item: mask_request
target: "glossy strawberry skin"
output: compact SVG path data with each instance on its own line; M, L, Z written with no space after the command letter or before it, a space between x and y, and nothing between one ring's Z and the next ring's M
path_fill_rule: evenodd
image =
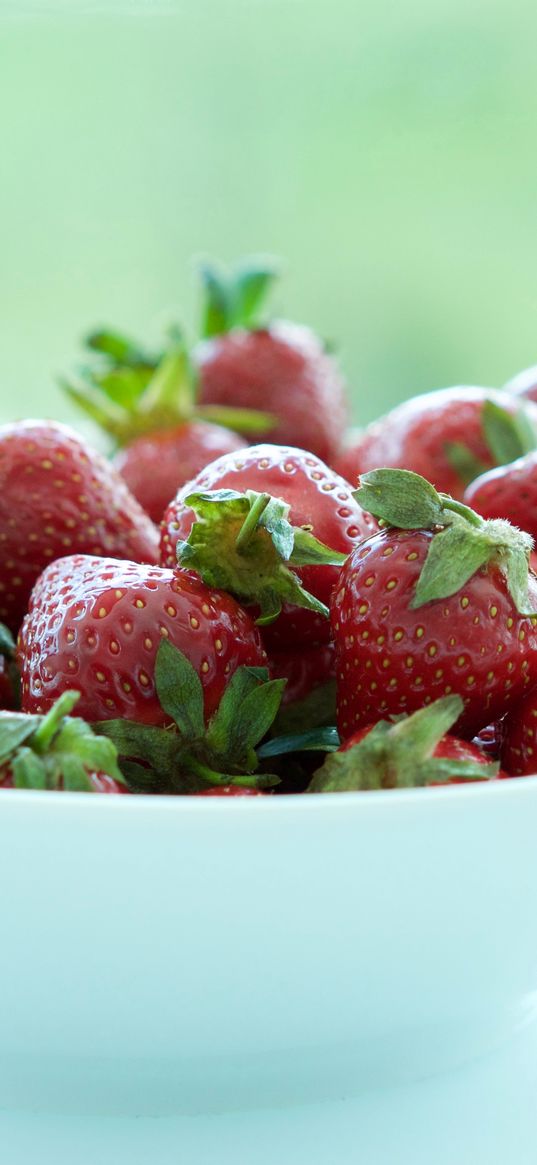
M478 746L473 742L463 740L451 734L446 734L435 747L432 754L435 757L456 762L460 761L484 765L490 764L491 758ZM359 730L346 740L338 751L345 752L363 740L376 725L372 723ZM469 779L456 776L445 782L434 782L433 786L447 784L469 784ZM505 778L509 775L501 770L497 775L498 778Z
M18 654L22 679L22 711L45 714L57 698L68 689L81 691L76 714L91 722L121 717L147 724L163 724L167 721L156 697L154 678L155 658L161 637L166 637L185 654L199 674L203 688L207 718L216 710L229 677L239 665L266 666L266 658L257 629L245 611L229 595L206 588L198 579L189 574L131 562L86 556L74 556L54 562L42 575L33 591L28 614L19 635Z
M484 518L503 518L537 538L537 451L528 454L507 465L495 468L475 479L467 489L463 500Z
M265 410L276 416L277 422L271 430L263 435L266 441L302 447L328 462L335 456L341 444L346 420L345 385L334 358L327 354L317 336L305 326L279 321L273 323L268 329L251 331L237 328L226 334L216 336L199 344L195 356L199 372L199 403L224 405Z
M132 441L115 456L114 465L125 481L130 491L154 522L160 522L167 507L180 487L203 469L207 464L226 453L236 452L247 447L247 443L239 435L224 427L201 421L189 421L170 429L143 435Z
M505 719L503 727L502 765L514 776L537 775L537 688L533 688Z
M378 527L375 520L363 511L353 497L348 484L317 458L302 449L277 445L250 446L244 453L227 455L214 462L180 491L166 513L162 524L161 555L163 565L172 566L176 560L177 540L188 538L194 519L193 511L185 505L184 499L192 492L223 489L264 491L290 504L289 520L293 525L306 527L322 542L334 550L347 553ZM299 643L311 646L328 641L330 634L329 622L316 613L296 607L284 606L283 612L274 624L264 629L264 639L272 650L287 649ZM305 566L296 571L306 589L328 605L333 587L338 577L338 566Z
M339 584L332 601L332 625L336 646L339 730L343 741L364 724L396 714L411 712L439 697L453 693L462 696L466 710L457 723L457 734L471 737L509 710L537 678L537 618L518 615L499 570L492 565L477 572L458 593L447 599L431 601L415 611L409 608L433 533L388 529L374 536L353 552L341 571ZM537 610L537 580L529 576L529 601Z
M26 421L0 426L0 546L3 568L0 584L0 619L16 633L26 611L31 590L40 572L53 561L69 553L104 554L154 563L158 555L158 537L155 527L130 493L119 474L72 430L60 424L46 421Z
M463 443L476 460L487 467L494 464L485 440L482 425L482 410L485 400L491 400L508 412L515 413L519 405L512 395L494 390L474 387L455 387L434 391L405 401L365 430L354 445L346 449L334 463L337 471L352 484L356 483L359 475L380 467L405 468L418 473L435 485L437 489L458 499L462 498L466 483L451 463L446 450L446 445Z
M92 787L92 792L104 794L130 794L130 790L125 786L114 780L110 775L100 772L90 772L88 777ZM9 770L0 774L0 789L13 789L14 787L12 776ZM64 791L61 789L56 791Z

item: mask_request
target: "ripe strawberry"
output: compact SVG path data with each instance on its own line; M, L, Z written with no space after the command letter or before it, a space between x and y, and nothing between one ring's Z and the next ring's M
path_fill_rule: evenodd
M537 450L506 465L495 468L475 479L464 493L464 501L485 519L502 518L527 531L533 538L537 538Z
M328 641L327 605L338 574L338 563L377 526L353 498L349 486L316 457L303 450L283 446L258 445L240 454L222 456L179 492L166 513L162 526L161 550L163 565L173 566L178 554L182 565L200 574L209 584L223 587L243 602L260 604L262 623L274 623L265 629L265 640L273 650L293 650L296 644L311 646ZM282 564L297 565L296 574Z
M537 403L537 364L527 368L517 374L504 385L503 392L509 392Z
M149 562L156 562L158 546L157 531L118 475L99 454L89 448L78 435L63 425L47 421L26 421L0 426L0 536L3 570L0 586L0 617L15 633L26 611L30 592L40 572L53 561L69 553L103 554Z
M379 467L403 468L414 471L433 483L438 490L460 499L467 484L491 466L509 462L535 448L537 441L537 407L530 402L524 404L508 394L489 389L466 387L457 387L435 391L406 401L366 428L353 446L346 449L334 463L338 473L354 484L360 475Z
M226 453L235 453L246 448L246 442L237 434L221 426L202 421L188 421L170 429L160 430L134 439L115 456L113 464L122 476L131 492L155 522L160 522L166 509L180 486L189 481L215 459Z
M338 722L343 740L377 717L409 712L441 696L454 693L464 698L464 711L457 724L457 734L470 737L509 710L537 678L537 580L527 571L531 539L504 521L486 522L460 503L437 493L429 483L411 472L386 469L363 476L356 496L360 502L389 526L354 550L342 569L332 605L332 623L336 645Z
M514 776L537 775L537 688L533 688L505 719L503 723L502 765Z
M308 792L338 792L356 790L388 789L434 785L456 784L508 775L498 772L499 765L490 763L479 748L450 734L449 730L463 712L463 700L452 694L393 722L382 720L369 723L344 742L340 749L329 754L321 767L314 775Z
M78 380L63 380L63 387L70 397L110 438L116 451L114 463L134 495L153 520L160 521L165 508L181 485L217 456L243 448L247 444L234 429L257 434L266 430L272 419L270 415L249 410L203 406L198 402L195 378L184 343L176 334L163 354L156 356L145 354L136 345L115 333L104 331L88 336L86 343L94 356L94 364L84 367Z
M59 560L44 571L32 593L29 612L20 631L18 652L22 679L22 708L28 712L45 712L66 688L81 691L80 714L91 721L120 717L146 724L162 724L167 720L155 692L155 659L160 641L164 637L186 654L202 682L206 718L217 708L229 678L239 665L263 666L267 661L258 632L247 613L227 594L209 589L198 579L182 571L172 571L132 562L80 555Z
M263 326L260 317L264 297L275 272L273 267L253 262L240 264L229 276L207 265L202 272L206 296L203 330L205 338L194 352L200 380L199 400L204 405L268 409L273 415L273 423L265 433L265 439L280 444L291 444L308 450L328 462L335 456L342 440L347 413L346 387L337 363L310 328L285 321L277 321Z
M84 792L121 793L129 792L117 762L117 751L111 741L95 734L83 720L70 715L79 698L79 693L67 690L52 706L46 716L32 716L21 713L0 712L0 789L30 789Z

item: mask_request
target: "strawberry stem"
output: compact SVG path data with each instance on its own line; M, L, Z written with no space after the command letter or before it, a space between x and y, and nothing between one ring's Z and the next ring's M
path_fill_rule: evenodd
M239 553L243 553L247 545L250 543L252 536L257 528L261 517L271 500L271 494L263 493L256 498L249 513L245 519L236 539L236 548Z
M80 692L66 691L59 698L43 719L33 735L32 746L33 750L41 754L45 753L58 730L65 716L69 716L73 708L80 698Z

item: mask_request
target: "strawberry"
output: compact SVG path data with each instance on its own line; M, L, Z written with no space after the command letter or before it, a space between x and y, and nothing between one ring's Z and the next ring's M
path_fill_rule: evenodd
M336 715L335 646L332 641L309 649L273 652L269 656L270 671L273 678L284 678L286 682L281 708L275 726L280 733L300 732L309 728L335 723Z
M280 704L285 680L270 680L267 669L241 665L232 673L216 710L207 718L203 687L198 673L186 656L167 639L160 642L155 663L155 689L162 713L167 719L166 727L150 726L123 719L105 721L98 726L100 731L114 743L122 759L122 769L135 789L145 791L191 794L218 789L223 796L233 789L247 790L270 787L280 782L277 775L258 770L262 759L260 743L272 726ZM271 740L270 756L277 756L287 748L287 740Z
M0 542L2 546L3 575L0 584L0 618L16 633L26 611L31 590L40 572L53 561L72 551L96 555L105 554L148 562L156 562L158 541L155 528L115 471L74 432L61 424L45 421L26 421L0 426Z
M533 688L525 697L509 714L505 719L502 726L503 744L501 753L502 763L512 776L537 775L537 688Z
M527 531L533 538L537 538L537 450L506 465L493 469L475 479L465 491L464 501L485 519L502 518Z
M20 683L18 671L15 661L15 642L8 628L0 623L0 709L13 709L19 706L19 689Z
M202 272L206 297L203 325L204 340L195 349L194 356L199 372L199 400L203 405L269 409L273 416L272 424L265 434L265 439L280 444L291 444L308 450L328 462L335 456L342 441L347 412L345 383L335 360L310 328L285 321L266 323L261 317L265 294L275 275L274 266L253 261L241 263L229 275L207 264Z
M431 484L410 471L385 469L362 476L357 495L359 502L388 526L355 549L342 569L332 604L332 623L336 645L338 722L343 740L373 719L412 711L444 695L456 693L464 700L464 710L457 723L457 734L470 737L512 708L537 677L537 579L527 570L531 538L502 521L486 522L461 503L438 493Z
M63 380L63 387L71 399L107 434L115 452L114 463L134 495L152 519L159 522L166 507L180 486L217 456L243 448L247 444L234 429L257 433L264 432L273 420L270 415L249 410L203 406L197 401L196 379L183 341L175 332L166 350L159 357L146 354L130 341L110 331L101 331L88 336L86 343L93 355L94 363L84 368L77 380Z
M202 682L205 716L210 717L218 706L230 677L239 665L265 666L266 658L258 632L248 614L227 594L207 588L200 580L187 573L107 558L78 555L58 560L44 571L32 593L29 611L20 631L18 651L22 680L22 707L25 712L46 713L58 696L68 688L81 692L79 711L89 721L120 717L146 724L162 724L167 721L155 691L155 661L159 644L163 636L185 653Z
M167 507L180 487L196 475L209 463L224 454L238 452L246 447L246 442L237 434L221 426L202 421L188 421L169 429L160 430L134 439L114 457L114 466L122 476L131 492L155 522L160 522Z
M240 454L222 456L179 492L166 513L162 526L161 552L163 564L172 566L178 558L183 566L200 574L211 585L220 586L236 595L241 602L259 604L265 639L272 650L293 650L297 644L312 647L329 639L328 604L341 562L352 549L377 527L353 498L349 486L316 457L306 451L285 446L258 445ZM285 564L298 567L296 574Z
M312 778L308 791L325 793L358 790L388 789L464 783L508 775L498 772L499 765L490 763L478 747L453 735L448 731L463 712L463 700L458 696L452 695L441 698L409 715L400 717L396 722L378 720L353 733L337 751L330 753Z
M504 385L503 391L512 393L537 403L537 364L527 368L517 374Z
M432 482L439 490L461 499L467 484L491 466L508 462L535 448L537 441L537 406L515 400L511 395L490 389L467 387L457 387L435 391L407 400L364 430L354 445L346 449L334 463L338 473L354 484L360 475L379 467L404 468L415 472Z
M74 691L66 691L52 706L46 716L36 716L19 713L0 712L0 789L16 788L81 792L125 793L129 792L117 762L117 751L111 741L94 733L83 720L70 715L80 696Z

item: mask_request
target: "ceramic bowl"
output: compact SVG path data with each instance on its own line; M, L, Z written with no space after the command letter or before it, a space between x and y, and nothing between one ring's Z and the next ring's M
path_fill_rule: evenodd
M537 777L481 785L382 793L278 797L229 802L191 798L113 797L4 791L0 803L2 986L0 993L0 1107L142 1114L209 1112L343 1097L440 1072L510 1040L520 1026L534 1020L537 983Z

